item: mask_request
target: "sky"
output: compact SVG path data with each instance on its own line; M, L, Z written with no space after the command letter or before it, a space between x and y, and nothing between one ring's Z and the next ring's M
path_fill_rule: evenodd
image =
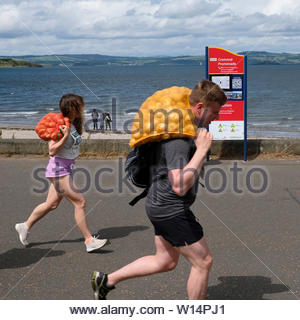
M235 0L41 0L0 0L0 55L13 55L84 54L99 54L119 56L156 56L205 55L205 46L218 46L235 52L246 51L262 51L300 53L300 0L253 0L249 1Z

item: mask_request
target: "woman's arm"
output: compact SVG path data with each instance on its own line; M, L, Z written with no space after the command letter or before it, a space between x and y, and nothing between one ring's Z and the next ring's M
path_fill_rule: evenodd
M70 128L64 125L60 127L60 128L63 134L63 138L58 141L49 140L48 145L49 155L52 156L56 155L63 147L64 144L68 138L70 134Z

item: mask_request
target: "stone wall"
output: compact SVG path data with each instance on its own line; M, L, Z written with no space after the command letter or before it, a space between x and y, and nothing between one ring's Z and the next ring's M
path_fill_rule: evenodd
M96 156L102 158L106 158L122 156L126 156L130 150L129 145L129 140L125 139L103 139L99 140L84 140L81 145L81 156ZM290 139L248 139L247 144L247 152L248 156L266 153L276 153L296 155L300 155L300 139ZM39 139L0 139L0 154L5 155L41 155L48 156L48 143ZM234 141L214 141L211 150L211 155L222 157L226 157L243 155L243 141Z

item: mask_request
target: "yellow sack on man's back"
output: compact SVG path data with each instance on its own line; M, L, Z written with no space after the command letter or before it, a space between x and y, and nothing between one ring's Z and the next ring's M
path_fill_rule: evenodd
M180 137L196 137L197 133L197 128L191 106L189 102L189 97L191 93L191 89L184 87L177 87L173 87L157 91L151 96L147 98L141 106L133 121L131 132L130 148L147 143Z

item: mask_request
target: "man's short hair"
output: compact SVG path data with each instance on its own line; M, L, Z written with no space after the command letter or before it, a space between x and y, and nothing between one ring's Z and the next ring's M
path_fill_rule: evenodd
M207 80L202 80L194 87L190 95L189 100L189 101L192 107L193 106L200 102L202 102L205 106L209 105L210 102L218 102L221 106L225 104L227 100L227 98L223 90L216 84L211 81Z

